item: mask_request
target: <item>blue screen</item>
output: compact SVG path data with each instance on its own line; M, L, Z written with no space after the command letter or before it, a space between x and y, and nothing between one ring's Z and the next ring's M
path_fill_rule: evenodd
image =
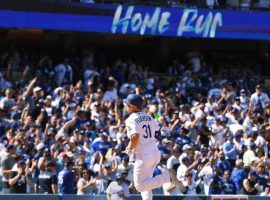
M51 30L64 30L81 31L96 32L112 34L152 36L211 38L249 39L266 40L270 40L270 16L269 12L230 11L220 10L192 9L153 7L110 5L97 5L87 5L87 8L91 14L83 13L55 13L47 12L8 10L0 10L0 26L7 28L29 28ZM98 8L98 12L94 13L90 11Z

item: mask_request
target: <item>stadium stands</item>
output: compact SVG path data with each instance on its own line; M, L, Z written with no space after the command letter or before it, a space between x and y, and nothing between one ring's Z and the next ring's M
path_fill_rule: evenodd
M64 28L55 32L48 28L32 34L30 39L20 39L20 31L2 28L0 39L3 43L0 52L0 165L2 194L58 194L51 199L69 199L74 197L66 194L91 195L101 195L104 200L107 188L116 179L122 179L128 187L133 199L137 199L138 195L133 182L134 155L128 157L125 152L128 141L125 120L128 115L122 101L131 93L142 94L144 101L143 109L155 119L160 129L156 139L162 157L152 176L160 175L162 167L176 168L177 176L186 190L180 192L169 182L154 191L157 199L165 199L159 194L170 196L201 195L242 195L243 199L254 198L247 195L270 196L270 120L269 47L267 28L261 25L258 33L248 28L256 37L263 31L267 32L258 44L247 41L224 41L200 39L173 40L157 38L152 40L142 35L121 40L122 35L111 36L80 33L73 35ZM84 3L117 3L186 8L269 9L269 1L157 1L153 3L148 1L105 1L82 1ZM81 19L91 11L91 17L109 18L107 30L111 30L112 20L115 15L115 7L83 7L78 6L70 7L64 4L70 15L83 15ZM40 21L47 20L41 16L45 13L51 16L51 12L57 10L62 17L67 15L67 11L60 6L52 7L33 7L34 11L20 2L5 9L12 7L17 12L25 16L26 21L16 19L24 25L33 22L22 10L31 11L33 20L38 12ZM11 28L20 28L21 24L4 25L9 23L0 19L0 25ZM126 48L116 47L118 41L132 43ZM59 26L65 22L56 20ZM232 27L226 26L225 33ZM232 12L231 16L241 12ZM216 49L225 49L219 53ZM143 14L145 7L140 7ZM171 12L177 12L170 7ZM267 12L257 12L263 15ZM202 199L212 198L203 196ZM81 1L68 1L72 3ZM47 25L44 21L42 27Z

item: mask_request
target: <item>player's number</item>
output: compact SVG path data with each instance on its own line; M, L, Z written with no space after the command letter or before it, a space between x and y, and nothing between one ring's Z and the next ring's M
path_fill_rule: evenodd
M151 132L150 125L143 125L142 128L144 129L145 133L143 136L145 138L149 138L147 137L151 138L152 137Z

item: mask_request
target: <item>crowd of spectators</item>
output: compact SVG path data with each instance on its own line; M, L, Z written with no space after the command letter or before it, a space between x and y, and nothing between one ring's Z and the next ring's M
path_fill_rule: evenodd
M143 109L153 117L160 126L160 134L156 135L158 147L162 154L161 161L155 170L153 176L161 173L161 167L174 168L178 179L182 182L180 191L168 182L162 186L165 195L198 194L246 194L269 195L270 113L270 100L263 80L257 78L251 69L232 66L215 72L208 62L203 60L199 50L195 49L186 55L186 64L175 60L167 68L166 79L143 66L131 61L117 60L112 66L100 67L95 65L95 55L89 50L84 50L81 56L68 56L60 63L45 55L34 59L26 54L13 49L12 51L1 54L1 64L8 69L1 74L0 81L1 96L0 101L0 146L2 189L3 193L107 194L112 197L127 197L131 193L136 193L133 183L133 174L134 156L128 157L124 152L128 140L124 121L127 116L121 100L131 93L141 94L145 101ZM14 74L17 69L23 71L18 75Z

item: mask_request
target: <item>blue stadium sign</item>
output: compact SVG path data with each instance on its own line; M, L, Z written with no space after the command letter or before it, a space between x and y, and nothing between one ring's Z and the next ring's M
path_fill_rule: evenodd
M112 26L112 33L119 33L126 34L130 32L134 34L138 34L143 35L147 34L154 35L177 36L179 37L187 35L187 36L192 33L199 37L207 37L214 38L218 26L221 27L222 25L222 13L218 12L214 13L211 11L201 13L196 9L188 9L178 10L180 15L175 13L174 10L168 11L164 11L159 7L154 8L152 12L144 12L139 10L135 13L135 6L129 6L123 15L123 6L119 5L116 10L115 13Z
M80 4L56 3L34 1L30 4L26 4L18 0L4 0L0 2L0 27L11 28L26 28L52 30L66 30L79 31L96 32L113 34L151 36L213 38L247 39L266 40L270 40L270 16L269 12L234 11L221 10L191 9L155 7L132 6L89 4ZM16 1L16 3L11 2Z

